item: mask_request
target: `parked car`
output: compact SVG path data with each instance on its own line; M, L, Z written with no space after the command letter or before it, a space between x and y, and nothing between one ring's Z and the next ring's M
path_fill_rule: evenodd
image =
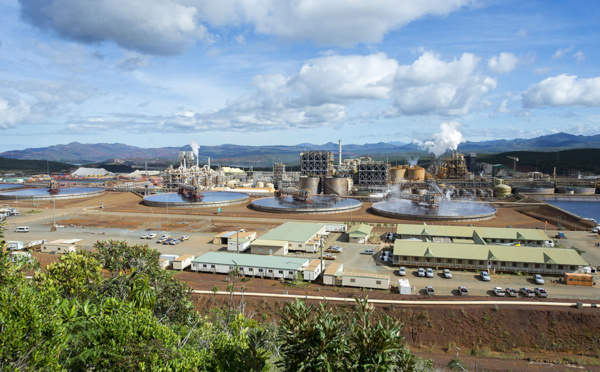
M534 289L535 294L539 297L542 298L546 298L548 297L548 293L546 292L544 288L538 287Z
M174 239L170 238L167 238L169 239L166 239L161 243L165 245L171 244L169 243Z
M495 287L493 290L494 294L499 297L505 297L506 293L502 287Z
M336 258L337 257L331 254L324 254L323 257L324 260L335 260Z
M489 273L486 271L482 271L480 272L481 280L484 281L490 281L491 279Z
M426 286L425 289L427 295L435 295L435 292L433 286Z
M518 295L518 293L516 289L511 287L507 287L509 288L506 288L506 292L512 297L517 297Z
M149 238L148 234L144 234L140 236L140 239L147 239Z
M158 239L166 239L170 238L170 235L168 234L164 234Z
M185 235L182 236L178 239L181 241L185 241L189 239L189 236Z
M535 292L529 288L527 287L522 287L521 289L520 287L520 292L524 295L528 297L535 297Z
M157 236L156 235L155 233L148 233L150 234L146 234L148 235L148 239L153 239Z
M181 242L180 241L179 239L173 239L168 243L171 245L175 245Z
M466 287L464 286L459 286L458 289L459 294L462 295L468 295L468 291Z
M399 271L399 275L401 276L405 276L407 275L406 268L404 267L400 267Z
M421 277L425 277L425 272L424 268L419 268L418 271L418 276Z
M535 274L534 276L534 280L536 284L544 284L544 280L542 276L539 274Z
M449 269L445 269L444 272L444 276L446 279L450 279L452 278L452 274L450 270Z
M335 253L341 253L343 250L343 248L339 246L332 246L330 247L329 247L325 250L326 252Z
M432 269L431 268L427 268L426 272L426 276L429 278L433 278L434 277L434 273Z
M370 255L374 254L374 249L366 249L362 251L361 254Z

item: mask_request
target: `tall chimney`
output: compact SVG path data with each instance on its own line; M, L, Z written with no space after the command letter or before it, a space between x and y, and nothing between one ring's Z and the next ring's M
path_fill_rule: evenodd
M341 144L342 142L340 138L339 143L339 164L341 167L342 163L342 144Z

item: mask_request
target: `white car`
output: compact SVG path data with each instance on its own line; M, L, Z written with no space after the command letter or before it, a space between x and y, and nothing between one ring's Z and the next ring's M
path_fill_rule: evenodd
M486 271L482 271L480 272L481 280L484 281L490 281L491 279L489 273Z
M535 283L538 284L544 284L544 280L543 277L539 274L535 274L534 277Z
M538 288L540 287L536 288L535 287L534 291L537 295L538 297L542 298L546 298L548 297L548 293L546 292L544 288Z
M495 287L493 290L496 296L501 297L505 297L506 293L502 287Z
M434 273L432 269L431 268L427 268L426 272L426 276L429 278L433 278L434 277Z
M452 274L450 270L449 269L445 269L444 272L444 276L446 279L450 279L452 278Z
M361 254L370 255L374 254L374 249L366 249L362 251Z
M405 276L407 275L406 270L406 268L404 267L400 267L399 271L399 275L401 276Z
M178 239L181 241L185 241L189 239L189 236L185 235L182 236Z
M459 286L458 289L459 294L462 295L468 295L468 291L466 287L464 286Z
M425 277L425 272L424 268L419 268L418 271L418 276L421 277Z
M148 239L148 234L144 234L140 236L140 239Z
M148 233L150 234L146 234L148 235L148 239L153 239L157 236L156 235L155 233Z

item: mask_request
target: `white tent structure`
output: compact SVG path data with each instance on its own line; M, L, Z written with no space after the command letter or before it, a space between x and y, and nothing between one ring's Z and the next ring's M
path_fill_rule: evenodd
M90 177L109 176L113 176L114 174L110 172L109 172L103 168L89 168L81 167L71 174L72 177Z

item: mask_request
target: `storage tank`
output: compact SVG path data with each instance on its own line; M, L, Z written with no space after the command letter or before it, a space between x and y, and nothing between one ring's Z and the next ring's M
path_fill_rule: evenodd
M512 192L512 188L510 186L503 184L498 184L498 185L494 187L493 191L494 195L494 197L498 197L501 198L509 196Z
M325 180L325 189L324 191L326 195L330 195L347 196L352 187L352 183L351 179L347 178L327 177Z
M266 183L265 186L267 188L274 189L274 184L272 183Z
M259 188L264 188L265 186L265 185L263 181L259 181L256 183L256 187Z
M574 189L571 187L558 187L556 190L557 193L568 194L574 194Z
M406 171L405 178L409 180L422 181L425 179L425 169L421 167L417 166L412 166L414 167L408 167Z
M405 178L406 170L404 167L400 166L396 166L391 169L391 173L390 175L392 184L397 184L399 183Z
M298 188L301 189L306 189L310 190L313 195L319 194L319 184L320 178L318 177L310 177L306 176L304 177L300 177L299 180L299 184Z
M574 193L577 194L595 194L596 189L593 187L575 187L574 189Z

